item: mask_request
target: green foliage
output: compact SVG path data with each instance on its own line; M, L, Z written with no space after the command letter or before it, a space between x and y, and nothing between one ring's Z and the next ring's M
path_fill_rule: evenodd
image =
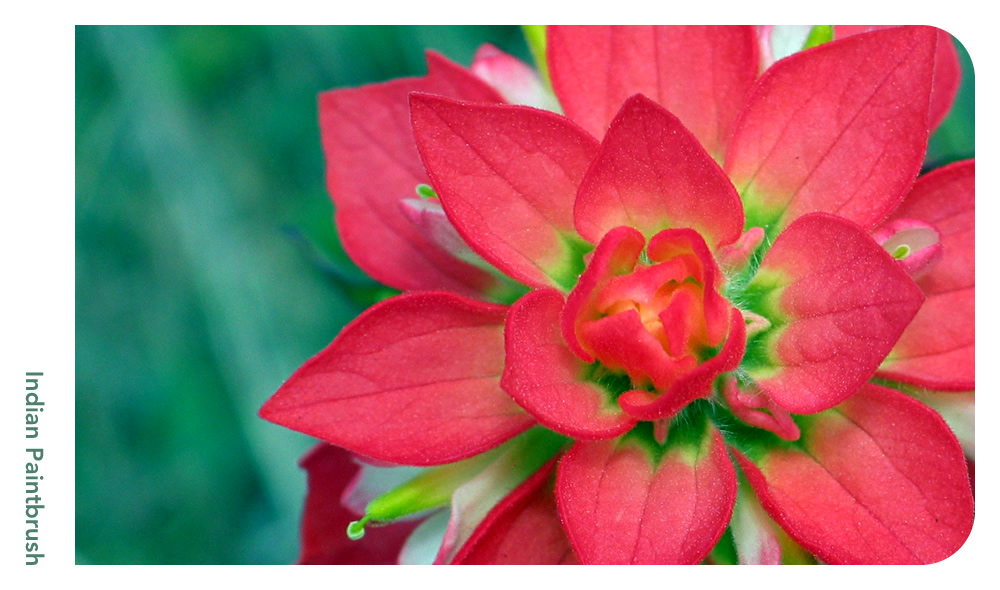
M834 27L831 25L814 25L811 29L802 49L805 50L815 47L833 40L834 34Z
M546 25L522 25L525 38L533 56L535 65L540 72L547 85L551 85L548 67L546 51Z
M298 524L305 490L305 474L295 463L313 441L257 418L257 409L299 365L321 349L362 309L394 292L366 278L343 253L334 230L316 121L318 92L425 72L423 52L429 47L467 65L479 43L490 42L525 59L529 54L517 27L77 27L76 34L76 365L77 381L76 468L76 544L80 563L289 563L298 556Z

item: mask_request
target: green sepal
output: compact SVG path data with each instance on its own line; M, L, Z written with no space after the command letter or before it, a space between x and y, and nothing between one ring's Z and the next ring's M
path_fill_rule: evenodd
M512 490L542 467L546 463L570 444L572 439L564 436L540 426L535 426L499 448L500 454L490 466L491 470L504 472L502 487L507 486Z
M762 244L766 250L766 246L773 243L779 233L784 229L785 225L783 219L788 203L775 204L768 201L762 191L755 186L752 179L747 185L741 187L737 186L744 208L745 220L744 231L754 227L761 227L765 232L765 237Z
M427 184L422 183L415 186L415 190L416 194L420 197L425 199L438 198L436 191L431 186Z
M564 252L561 263L557 266L542 269L551 278L554 286L567 293L573 290L579 280L580 276L586 268L585 256L593 250L594 246L574 233L564 233L560 232Z
M737 450L753 462L758 463L773 451L793 449L803 451L803 441L806 437L812 423L811 416L790 415L803 434L797 441L785 441L771 431L751 426L736 418L728 408L721 404L716 403L710 406L710 419L715 426L722 434L727 445Z
M811 29L809 34L803 46L802 50L806 50L820 45L832 41L834 37L834 27L831 25L814 25Z
M547 63L546 36L546 25L522 25L521 27L530 50L543 80L549 90L551 90L551 82Z
M490 271L497 279L497 285L486 294L489 301L502 305L511 305L530 291L529 287L511 279L493 267L489 266Z
M727 527L726 531L712 550L711 550L704 563L714 565L738 565L738 559L731 527Z
M455 489L485 469L501 453L499 447L456 463L430 468L404 484L374 499L367 505L363 522L374 521L382 522L391 521L445 505L450 499Z
M502 445L484 453L455 463L429 468L418 476L369 502L362 518L349 524L346 534L354 541L364 536L364 527L369 523L385 523L446 506L457 489L488 469L502 465L518 483L533 473L567 444L567 438L540 427L535 427Z
M650 459L654 466L658 465L668 452L680 452L684 459L692 465L697 462L697 458L705 456L708 452L711 444L709 411L712 404L707 400L700 399L692 402L671 419L664 444L657 442L654 430L654 423L650 421L639 422L632 430L622 436L620 444L632 444L642 449Z
M588 381L600 386L603 390L607 392L609 401L614 402L624 393L634 389L632 382L629 376L623 372L611 370L598 360L591 364L582 364L583 372L581 376L582 380Z
M745 353L740 365L742 370L761 378L779 366L773 355L774 344L789 320L780 307L780 300L785 288L790 281L780 272L772 270L757 272L750 282L726 293L736 307L745 312L751 312L767 320L770 324L767 328L748 335Z
M780 543L782 552L782 565L816 565L820 562L793 539L781 528L777 527L776 533Z

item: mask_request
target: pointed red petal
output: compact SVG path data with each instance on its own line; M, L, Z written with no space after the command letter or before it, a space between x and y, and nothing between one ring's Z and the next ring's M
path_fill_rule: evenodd
M674 113L715 158L721 160L734 123L747 93L757 74L757 45L752 27L706 26L549 26L548 31L548 60L554 88L567 115L597 137L602 137L621 104L632 95L642 93Z
M425 77L400 79L353 89L336 90L320 95L319 104L323 147L326 156L328 189L334 201L338 231L346 251L363 270L378 281L402 290L441 289L472 295L488 291L497 280L484 271L459 261L424 237L400 212L399 200L413 196L416 185L428 182L413 141L407 97L414 90L470 100L501 102L502 98L486 84L464 69L433 53L428 53L429 72Z
M362 516L352 512L342 505L341 497L345 489L355 476L359 468L346 450L321 442L300 460L300 466L308 472L308 489L301 528L302 546L298 564L356 564L389 565L396 564L399 554L406 539L417 525L418 521L405 522L372 528L362 539L353 542L345 534L349 523Z
M579 340L579 325L582 319L592 319L582 317L582 313L585 309L592 308L598 292L613 277L627 274L633 270L645 246L645 241L642 235L631 227L624 226L613 229L604 236L593 253L585 271L581 275L576 286L568 297L562 319L563 336L571 350L587 363L595 362L593 355L582 347Z
M745 201L748 226L762 226L773 236L799 216L816 211L836 213L870 230L899 204L921 167L927 142L929 101L937 36L936 29L925 27L902 27L853 36L798 53L776 63L760 79L751 94L728 151L725 167Z
M975 161L967 161L954 164L925 175L918 180L902 205L890 219L913 219L927 222L939 231L943 253L941 260L924 275L918 277L917 282L927 299L880 369L879 375L933 389L957 391L974 389L975 382Z
M582 341L610 371L626 373L634 384L639 387L652 386L660 390L666 389L679 375L694 368L697 362L691 355L678 359L670 358L659 341L645 328L637 311L632 309L583 324L579 332Z
M570 545L558 516L553 489L553 470L556 464L555 458L511 493L493 509L479 526L453 560L453 564L538 565L550 564L571 565L579 563Z
M590 366L579 359L565 344L560 329L560 318L564 304L563 296L554 289L532 291L513 306L508 316L505 333L506 343L506 365L501 383L505 391L545 426L560 433L577 438L590 439L610 438L624 433L635 424L635 420L623 412L610 393L597 384L585 379Z
M888 254L854 224L828 214L814 214L800 218L781 234L763 261L747 292L758 308L753 310L771 321L771 328L759 334L757 344L748 343L748 351L756 350L764 359L749 353L744 365L748 373L778 406L795 413L813 413L833 407L851 395L870 378L921 305L923 297L916 285Z
M800 449L785 446L764 452L752 462L741 455L740 464L767 510L797 541L825 562L867 564L900 563L934 563L949 557L962 546L970 532L973 520L973 501L963 452L941 417L927 407L892 390L866 384L860 392L835 409L808 421Z
M936 129L948 114L961 84L962 71L954 41L951 35L938 28L938 41L935 62L934 80L930 100L929 125L931 130ZM885 26L860 25L836 25L835 30L835 38L840 39L855 34L886 28Z
M629 98L613 122L594 162L580 188L575 207L576 226L584 238L596 244L613 228L623 226L635 227L648 238L665 228L693 228L700 232L713 250L738 239L743 228L743 216L739 196L721 169L674 116L642 95Z
M418 148L447 214L463 237L482 257L513 278L537 287L571 285L582 270L581 242L574 229L572 208L578 186L597 150L597 142L565 118L550 112L520 106L465 104L427 95L413 95L411 99L412 117Z
M666 450L658 462L651 456L652 450L634 438L575 443L559 465L556 487L558 508L573 546L582 563L645 564L692 564L701 561L720 538L730 520L736 493L735 473L718 432L712 427L702 440L676 444Z
M399 464L422 465L454 462L493 447L530 427L534 422L498 386L504 363L503 338L504 307L485 304L444 293L429 292L401 295L372 307L345 328L332 344L300 368L261 409L261 417L372 458Z

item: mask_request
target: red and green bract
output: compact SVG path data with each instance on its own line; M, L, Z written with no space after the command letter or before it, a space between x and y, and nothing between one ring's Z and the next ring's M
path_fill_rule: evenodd
M549 27L546 64L562 114L503 102L528 87L523 64L488 47L469 71L430 52L427 75L321 95L321 124L339 230L346 251L371 276L406 293L375 305L346 327L331 345L299 369L262 409L262 416L378 463L435 466L468 459L543 428L556 433L534 464L542 468L516 481L473 520L453 521L438 561L456 563L685 563L724 561L729 546L741 562L776 561L788 537L826 563L932 563L954 554L972 530L973 502L964 450L940 414L907 394L963 396L974 389L974 162L960 162L918 178L930 129L946 114L959 80L950 37L930 27L900 27L861 33L838 29L839 38L762 68L757 31L751 27ZM322 505L345 486L324 473L342 473L343 451L329 449L306 460L311 476L303 560L358 560L344 540L344 517L324 519ZM404 203L422 183L437 194L418 208ZM409 524L378 530L397 551Z

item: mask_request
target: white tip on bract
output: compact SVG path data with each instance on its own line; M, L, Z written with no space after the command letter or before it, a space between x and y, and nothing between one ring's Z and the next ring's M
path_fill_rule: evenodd
M508 103L530 106L555 112L561 112L558 102L536 71L525 63L489 44L485 44L478 49L470 68L473 74L497 90Z

